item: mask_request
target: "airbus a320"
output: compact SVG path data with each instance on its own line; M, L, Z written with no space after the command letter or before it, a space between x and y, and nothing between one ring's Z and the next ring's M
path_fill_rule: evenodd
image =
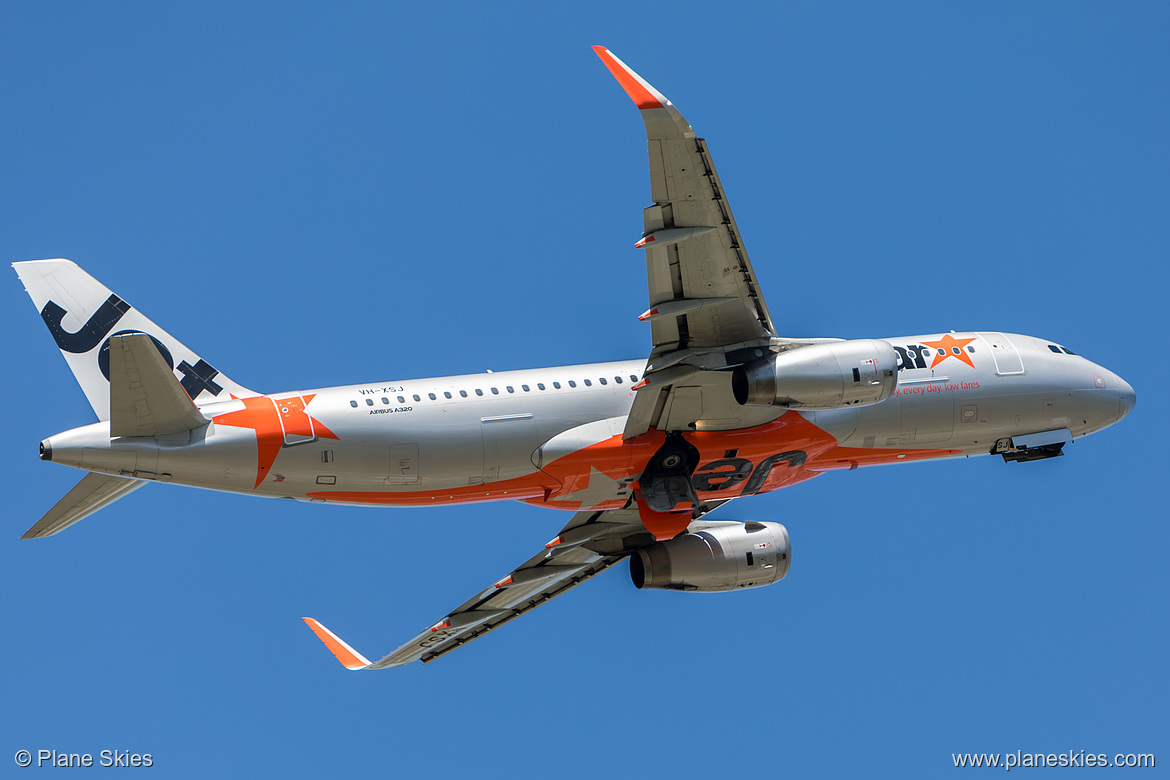
M783 580L790 566L790 535L781 523L714 520L712 511L732 500L775 491L827 473L876 465L993 454L1018 463L1059 456L1067 443L1118 422L1135 406L1135 392L1121 377L1055 341L991 330L852 340L779 337L705 142L664 96L602 46L593 49L639 109L647 131L651 203L642 213L649 307L638 319L648 322L653 346L647 359L260 394L227 377L67 259L15 262L15 269L100 421L52 436L40 443L41 459L90 472L22 537L49 537L148 483L160 482L305 502L412 507L514 500L568 512L568 522L527 560L380 660L372 662L311 617L306 622L347 669L380 669L433 660L509 622L627 558L635 586L701 592L760 587Z

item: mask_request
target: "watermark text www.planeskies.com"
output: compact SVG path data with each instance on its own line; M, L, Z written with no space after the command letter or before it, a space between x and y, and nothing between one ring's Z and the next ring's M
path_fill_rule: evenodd
M1014 753L1000 754L951 754L955 767L1003 768L1006 772L1016 768L1085 767L1102 767L1155 768L1155 756L1151 753L1129 754L1120 754L1090 753L1084 750L1077 751L1071 750L1061 753L1027 753L1019 750Z

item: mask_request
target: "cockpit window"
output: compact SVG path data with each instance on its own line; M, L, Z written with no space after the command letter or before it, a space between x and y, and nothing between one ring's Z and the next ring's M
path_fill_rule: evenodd
M1066 354L1070 355L1077 356L1077 353L1074 352L1066 347L1061 347L1061 348Z
M1049 343L1048 348L1052 353L1061 354L1061 349L1057 346Z

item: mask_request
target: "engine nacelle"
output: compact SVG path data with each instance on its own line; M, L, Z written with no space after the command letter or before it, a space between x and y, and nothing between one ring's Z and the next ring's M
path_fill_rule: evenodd
M897 384L897 368L895 351L888 342L880 340L852 340L810 345L779 353L735 369L732 376L732 388L735 399L741 405L780 406L818 410L875 404L888 398Z
M788 531L780 523L751 523L725 522L709 522L700 530L640 549L630 557L631 576L636 587L696 591L725 591L769 585L782 579L787 574L790 562L790 545Z

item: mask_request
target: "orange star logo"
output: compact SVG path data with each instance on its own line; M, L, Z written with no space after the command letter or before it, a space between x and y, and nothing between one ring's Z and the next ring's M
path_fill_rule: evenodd
M975 367L970 355L965 349L967 345L976 340L975 338L963 339L957 339L946 333L943 338L935 342L923 341L924 345L934 348L935 356L929 368L933 368L947 359L953 357L973 368Z
M315 437L338 439L327 427L307 414L305 408L316 394L304 396L296 395L281 399L266 397L257 397L238 399L245 405L244 409L215 416L212 421L217 424L254 429L257 435L258 465L255 487L259 486L267 475L282 447L288 442L299 443Z

